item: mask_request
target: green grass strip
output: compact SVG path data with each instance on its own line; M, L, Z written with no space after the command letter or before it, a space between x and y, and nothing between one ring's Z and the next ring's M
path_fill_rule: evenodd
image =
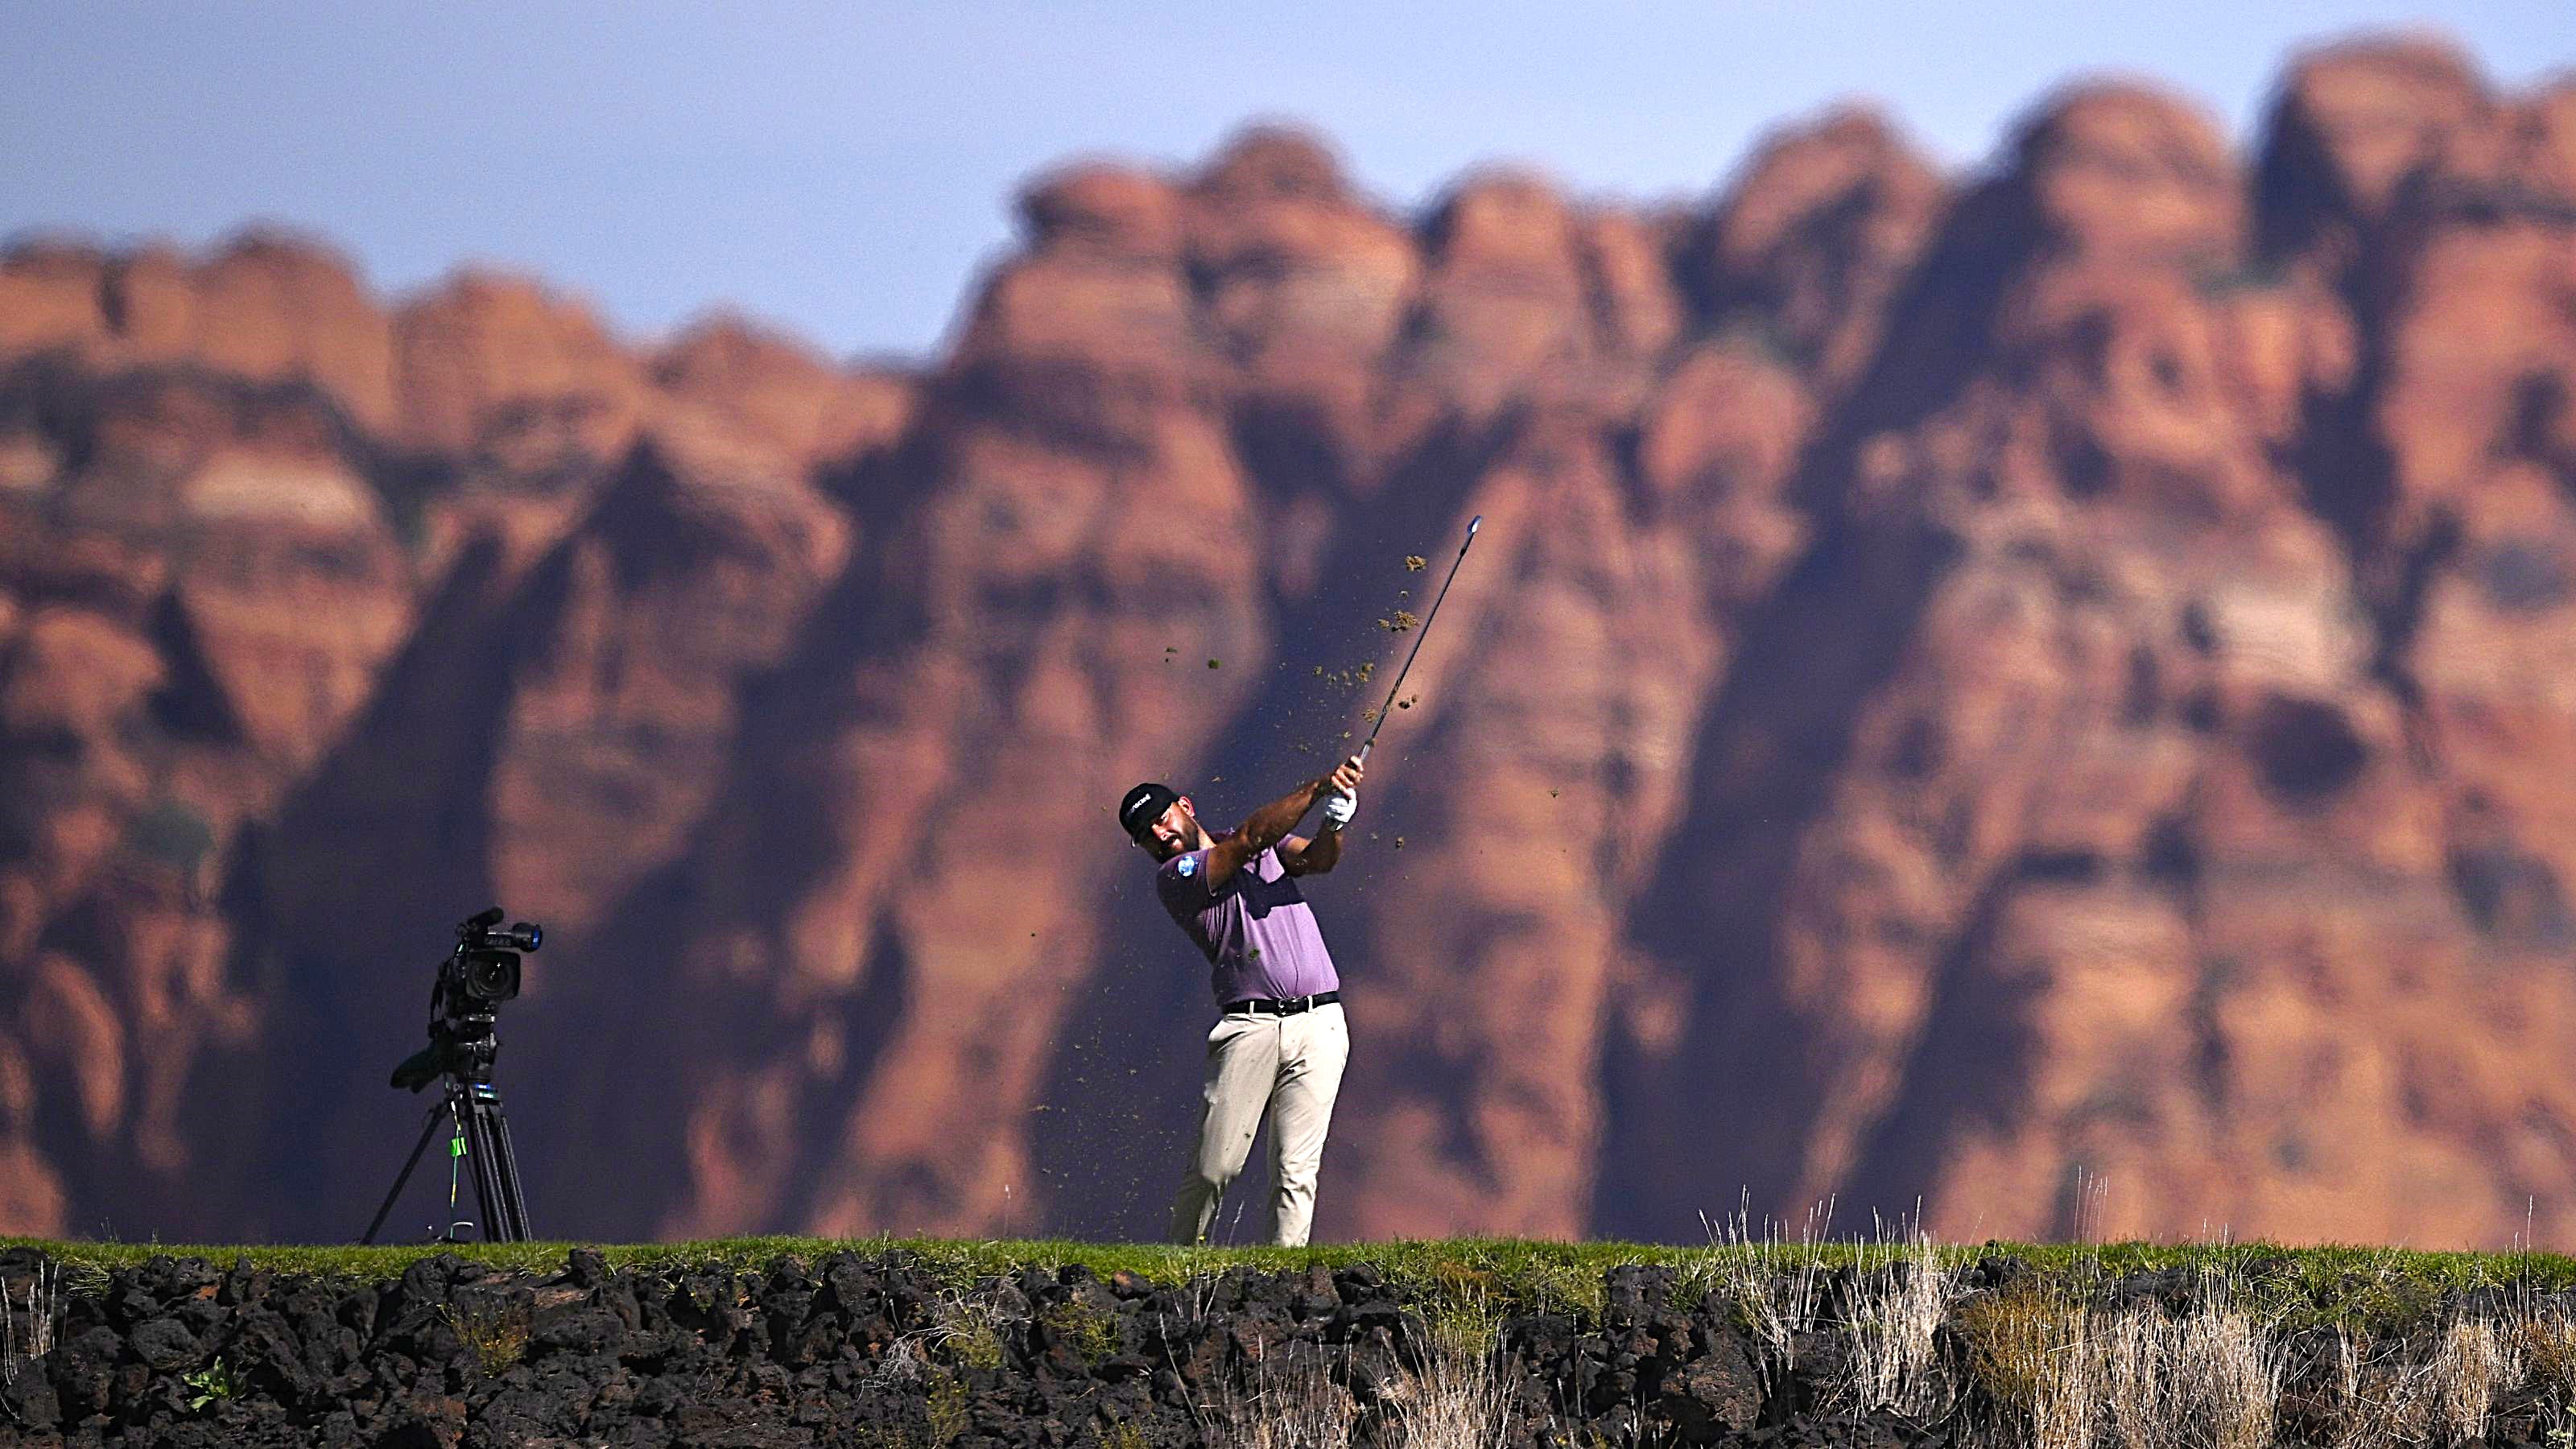
M1079 1262L1104 1278L1124 1270L1164 1285L1243 1266L1264 1272L1366 1266L1426 1305L1473 1303L1489 1311L1598 1313L1605 1271L1629 1263L1681 1268L1687 1298L1716 1283L1727 1264L1783 1275L1809 1262L1825 1269L1883 1264L1908 1250L1903 1241L1762 1242L1703 1246L1471 1238L1335 1244L1299 1249L1260 1247L1198 1248L1058 1240L836 1239L772 1236L671 1243L611 1244L565 1242L401 1246L207 1245L0 1238L0 1248L37 1247L62 1265L73 1288L103 1282L108 1272L163 1255L201 1257L224 1269L243 1258L267 1271L335 1279L387 1280L418 1260L448 1253L504 1271L544 1274L559 1270L573 1248L592 1248L615 1268L757 1272L790 1255L810 1266L831 1254L905 1252L956 1287L1032 1265L1050 1270ZM1943 1261L1955 1265L1989 1255L2016 1257L2034 1269L2035 1291L2080 1298L2137 1272L2183 1267L2225 1279L2248 1306L2275 1323L2402 1329L2436 1313L2447 1296L2485 1289L2547 1293L2576 1290L2576 1257L2538 1252L2431 1252L2372 1246L2176 1245L2133 1242L2098 1245L2004 1243L1935 1246Z

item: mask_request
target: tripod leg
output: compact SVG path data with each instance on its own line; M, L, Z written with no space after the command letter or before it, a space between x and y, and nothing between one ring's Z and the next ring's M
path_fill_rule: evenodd
M476 1186L486 1223L487 1241L525 1241L530 1235L528 1216L517 1175L514 1152L497 1092L487 1087L477 1089L469 1107Z
M419 1139L361 1240L362 1244L372 1244L376 1235L433 1137L446 1103L432 1108Z
M533 1236L528 1213L516 1164L514 1147L507 1122L496 1100L492 1111L493 1135L496 1152L495 1159L499 1172L499 1186L511 1217L515 1240L525 1241Z
M511 1241L510 1225L503 1213L493 1176L494 1170L491 1136L480 1101L469 1103L466 1116L468 1151L481 1218L484 1242Z

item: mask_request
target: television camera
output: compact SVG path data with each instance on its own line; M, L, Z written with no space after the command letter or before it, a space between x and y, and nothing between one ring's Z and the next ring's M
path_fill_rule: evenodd
M457 1191L457 1158L472 1170L486 1241L521 1241L531 1236L507 1122L492 1075L498 1048L496 1030L499 1006L520 993L522 954L540 948L543 928L524 921L502 928L505 912L497 905L458 924L454 949L439 967L430 998L429 1044L394 1068L389 1085L415 1092L444 1077L448 1087L361 1242L371 1243L444 1118L451 1124L451 1220ZM452 1221L444 1237L454 1241L466 1223Z

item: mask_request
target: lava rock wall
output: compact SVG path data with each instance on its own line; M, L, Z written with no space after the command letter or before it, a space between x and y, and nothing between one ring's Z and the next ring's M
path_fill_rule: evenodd
M1347 864L1312 890L1347 983L1355 1047L1317 1219L1323 1234L1701 1237L1708 1214L1914 1211L1947 1236L2068 1234L2095 1181L2095 1231L2499 1245L2576 1234L2576 1093L2556 1064L2576 1011L2572 920L2576 612L2576 90L2501 96L2451 50L2370 40L2298 57L2249 158L2193 107L2137 84L2085 84L2041 101L1985 174L1945 178L1884 117L1842 110L1782 129L1700 205L1623 210L1511 169L1473 172L1419 218L1371 202L1315 137L1263 127L1182 173L1086 163L1031 183L1021 245L979 282L948 353L917 368L846 368L736 319L637 349L543 286L481 273L387 304L317 242L255 235L207 257L30 242L0 259L0 1230L218 1240L346 1237L362 1223L418 1122L382 1076L418 1046L431 970L454 921L496 899L550 931L503 1023L502 1075L541 1228L603 1240L761 1231L1156 1235L1194 1105L1206 986L1109 813L1136 779L1169 779L1223 823L1324 769L1362 732L1469 516L1487 521L1382 741Z

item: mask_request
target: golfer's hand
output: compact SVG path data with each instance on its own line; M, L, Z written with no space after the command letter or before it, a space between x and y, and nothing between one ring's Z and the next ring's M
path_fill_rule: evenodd
M1331 793L1347 795L1355 794L1364 774L1364 766L1357 755L1348 758L1327 777L1327 788Z
M1322 810L1325 830L1337 831L1346 826L1355 815L1357 807L1357 793L1353 791L1336 793L1327 797Z

